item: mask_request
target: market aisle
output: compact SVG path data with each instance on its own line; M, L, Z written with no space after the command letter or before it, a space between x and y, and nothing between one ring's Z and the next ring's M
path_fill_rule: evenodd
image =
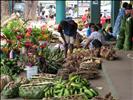
M116 96L120 99L118 100L133 100L133 59L127 57L127 54L131 54L132 53L133 55L133 51L127 51L129 52L124 51L120 51L119 50L118 55L120 58L119 60L113 61L105 61L103 62L103 66L104 70L103 68L104 74L107 76L105 76L110 87L115 96Z

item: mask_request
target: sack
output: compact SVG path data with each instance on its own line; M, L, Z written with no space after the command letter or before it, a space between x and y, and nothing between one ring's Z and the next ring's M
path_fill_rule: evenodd
M19 96L26 99L42 99L44 96L44 89L46 85L44 84L38 83L36 84L25 84L20 86L19 89Z
M14 82L13 80L12 82L10 82L6 85L2 91L2 95L6 98L12 98L20 96L18 95L19 89L19 84Z
M100 48L102 45L102 43L97 39L93 40L92 43L93 47L98 48Z

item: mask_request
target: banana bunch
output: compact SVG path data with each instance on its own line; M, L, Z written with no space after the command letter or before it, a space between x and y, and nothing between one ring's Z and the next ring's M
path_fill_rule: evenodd
M76 75L74 76L70 76L69 79L70 83L69 81L70 85L71 89L72 87L72 94L84 94L89 98L87 99L91 99L93 97L98 95L98 92L94 90L94 89L90 87L90 84L88 84L88 81L84 79L83 80L80 76Z
M71 93L70 89L67 84L67 81L66 80L62 80L60 77L59 81L57 81L55 86L54 87L54 97L68 96L72 94Z
M91 99L93 97L98 96L98 92L94 90L94 89L90 87L90 85L87 80L82 78L78 75L69 75L69 79L67 80L62 80L62 78L57 78L59 79L55 80L54 85L53 83L51 84L47 84L47 86L45 86L44 91L44 96L45 98L58 97L58 98L71 96L72 95L76 95L83 94L89 99Z
M54 95L54 87L53 89L54 85L55 84L49 83L51 84L46 85L44 89L44 97L46 98L55 96Z
M83 80L80 76L76 75L70 75L68 80L64 80L60 79L59 81L55 82L54 89L54 97L60 97L65 96L65 97L67 96L81 94L85 94L88 99L92 98L93 97L98 95L97 91L96 91L92 88L90 88L90 84L88 84L88 81L84 79Z

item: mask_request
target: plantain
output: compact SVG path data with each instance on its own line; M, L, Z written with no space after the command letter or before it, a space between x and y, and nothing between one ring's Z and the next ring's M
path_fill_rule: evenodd
M86 89L84 91L88 98L92 98L94 95L90 90Z
M92 89L88 89L95 95L93 96L98 96L98 92L91 88Z
M70 91L66 88L65 88L63 96L69 96L70 95Z
M80 77L76 75L77 76L71 76L70 74L69 81L71 82L73 82L78 78Z
M70 85L73 87L80 89L81 88L81 84L76 83L72 82Z

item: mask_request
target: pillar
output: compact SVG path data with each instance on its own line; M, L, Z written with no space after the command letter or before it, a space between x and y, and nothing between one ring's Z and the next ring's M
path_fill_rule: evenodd
M12 7L13 9L12 4L12 0L10 0L8 1L9 5L9 14L11 15L13 10Z
M90 15L91 21L91 23L96 23L96 24L100 22L100 0L91 0L90 7L91 17Z
M56 0L56 22L57 24L61 22L60 21L64 19L65 17L65 0Z
M111 22L112 28L114 26L115 22L116 19L119 11L120 5L120 1L118 0L112 0L111 3Z

